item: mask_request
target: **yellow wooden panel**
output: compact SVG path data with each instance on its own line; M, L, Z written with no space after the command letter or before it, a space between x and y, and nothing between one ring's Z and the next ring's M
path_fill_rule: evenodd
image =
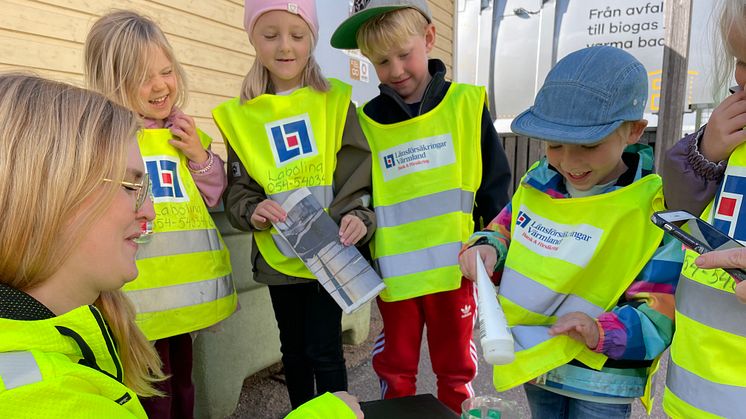
M238 96L243 81L244 75L239 75L231 74L189 65L184 65L189 84L189 91L194 92L208 94L213 94L226 97Z
M180 63L223 72L243 77L248 71L254 59L249 55L227 50L212 46L203 44L199 42L180 38L171 37L170 42L174 50L175 56Z
M238 27L233 27L220 22L209 20L180 9L155 3L150 1L140 0L97 1L87 0L43 0L45 3L67 8L82 12L88 12L99 16L109 11L113 8L133 10L148 16L153 19L168 36L170 42L176 36L201 42L229 50L248 53L249 43L244 31Z
M454 16L454 7L452 2L446 1L440 1L436 0L430 2L429 6L434 19L443 23L449 27L453 27Z
M68 83L82 87L84 84L83 76L80 74L72 74L53 70L41 69L23 66L18 66L3 64L0 63L0 72L19 72L31 73L49 79Z
M89 29L91 16L87 14L42 4L27 1L5 0L2 5L2 13L0 13L0 28L23 33L34 34L62 40L84 42L86 36Z
M175 9L179 9L203 18L218 22L234 27L243 31L243 1L237 4L227 1L184 0L153 0L153 2Z
M454 0L429 0L429 6L436 26L437 34L436 45L431 54L432 57L440 59L446 64L447 70L447 79L452 75L453 56L454 20L455 7Z
M225 97L191 92L189 96L189 100L187 105L184 110L188 114L193 117L212 118L212 109L213 109L223 102L230 99L231 97Z
M0 63L13 66L19 66L45 70L55 70L70 73L82 74L82 48L74 43L21 33L0 29Z

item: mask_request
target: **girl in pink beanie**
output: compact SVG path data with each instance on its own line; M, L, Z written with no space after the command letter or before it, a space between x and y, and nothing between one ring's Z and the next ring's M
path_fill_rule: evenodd
M244 27L251 39L251 33L258 18L263 14L270 11L277 10L287 11L300 17L304 20L311 30L314 40L318 40L318 23L315 5L315 0L249 0L245 1L244 22Z
M351 87L337 80L324 78L312 52L319 36L314 0L246 0L244 24L257 56L245 79L239 96L223 103L213 110L213 116L224 137L228 152L229 184L224 197L228 219L234 227L253 233L251 261L256 282L267 284L280 333L282 358L291 406L296 408L319 393L347 391L347 377L341 337L341 309L273 227L273 223L284 221L287 215L281 206L296 189L308 188L339 226L338 236L341 244L363 246L370 238L375 228L375 215L369 207L371 188L371 152L358 122L355 107L351 102Z

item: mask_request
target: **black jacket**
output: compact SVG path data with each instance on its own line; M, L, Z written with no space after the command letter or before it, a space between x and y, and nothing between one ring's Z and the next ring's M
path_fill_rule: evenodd
M481 117L481 141L482 163L483 170L481 183L476 193L473 215L475 223L475 230L480 230L490 222L509 201L508 189L511 181L511 170L486 105L484 106ZM366 115L375 121L382 124L391 124L407 120L430 111L442 101L451 84L445 80L446 67L444 63L437 59L430 59L428 66L432 79L426 89L420 102L415 104L406 104L402 98L390 87L383 84L379 85L380 94L365 105L363 110Z

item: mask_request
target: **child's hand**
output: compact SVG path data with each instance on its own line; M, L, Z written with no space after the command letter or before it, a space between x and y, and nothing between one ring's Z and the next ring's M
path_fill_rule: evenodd
M739 91L727 98L713 110L705 129L703 137L701 141L700 148L701 153L710 161L715 162L727 159L735 148L746 140L746 132L743 127L746 127L746 91Z
M575 340L585 344L588 348L593 349L597 347L600 337L597 324L595 320L586 314L581 312L573 312L562 316L555 323L549 330L549 334L553 336L563 334L568 336Z
M475 258L476 251L478 251L488 273L491 274L497 262L497 251L493 246L487 245L478 245L470 248L461 253L459 257L459 263L462 274L468 279L472 281L476 281L477 273Z
M171 132L176 138L169 140L169 144L182 151L189 160L197 164L204 163L209 157L207 151L202 147L194 119L184 114L180 113L173 117L172 122L173 125L169 128Z
M272 222L284 221L287 215L284 209L277 202L267 199L258 204L250 218L251 225L258 230L264 230L270 227Z
M345 246L347 246L355 244L367 234L367 228L362 220L358 217L352 214L348 214L341 218L339 234L340 240Z

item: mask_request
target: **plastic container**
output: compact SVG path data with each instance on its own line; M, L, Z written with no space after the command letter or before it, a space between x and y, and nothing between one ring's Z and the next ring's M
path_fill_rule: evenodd
M480 341L484 358L489 364L498 365L511 363L515 358L513 337L508 327L504 313L498 301L495 289L485 268L478 251L475 256L477 273L478 307L480 334Z

